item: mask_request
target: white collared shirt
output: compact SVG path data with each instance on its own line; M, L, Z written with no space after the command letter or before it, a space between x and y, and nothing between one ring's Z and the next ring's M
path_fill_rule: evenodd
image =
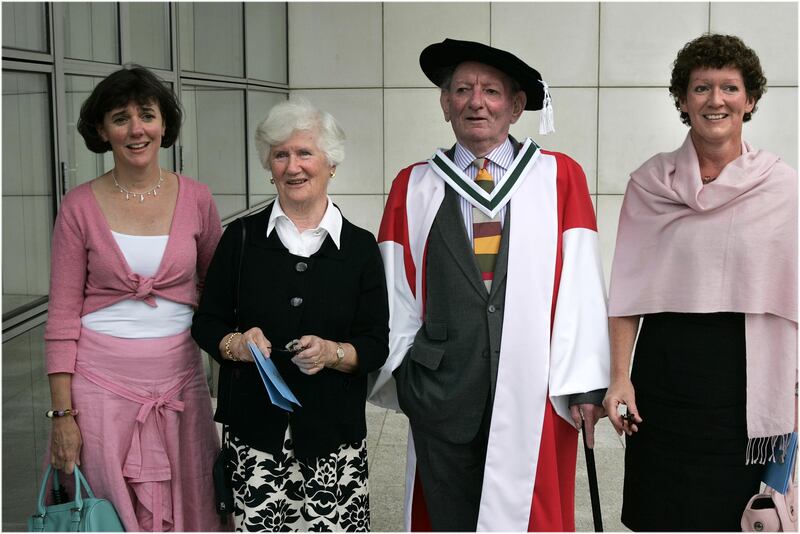
M505 142L494 149L484 157L489 160L487 168L492 177L496 186L514 161L514 148L509 138L506 138ZM478 171L472 163L476 158L471 151L457 142L453 159L454 163L470 178L474 180ZM473 238L473 218L472 205L464 198L460 196L460 204L463 218L470 245ZM503 227L507 205L499 211L499 220Z
M333 204L329 196L327 198L327 208L317 228L306 230L301 233L282 209L278 198L274 202L266 233L268 238L274 229L276 228L279 239L291 254L308 258L320 249L326 237L330 235L336 247L340 249L340 235L343 222L341 213Z

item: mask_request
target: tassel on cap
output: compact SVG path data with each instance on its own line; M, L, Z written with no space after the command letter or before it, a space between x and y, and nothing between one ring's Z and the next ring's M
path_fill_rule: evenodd
M554 116L551 96L549 93L549 88L546 82L542 80L539 80L543 87L544 91L543 105L540 111L540 115L539 134L544 135L555 132L554 121Z

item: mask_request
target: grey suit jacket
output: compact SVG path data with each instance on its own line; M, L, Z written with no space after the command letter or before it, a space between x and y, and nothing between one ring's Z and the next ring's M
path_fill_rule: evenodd
M492 402L499 359L505 297L509 223L507 210L491 293L487 293L465 230L457 193L448 186L429 235L426 268L426 306L423 324L402 364L395 372L399 403L412 425L440 439L455 443L465 443L475 438L488 402Z

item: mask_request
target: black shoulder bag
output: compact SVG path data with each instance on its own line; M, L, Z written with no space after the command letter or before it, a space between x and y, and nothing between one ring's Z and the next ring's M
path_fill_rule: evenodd
M228 445L228 426L223 424L223 437L221 449L214 462L213 469L213 478L215 494L215 505L217 513L224 519L232 512L234 502L232 484L232 469L234 462L233 454ZM241 243L238 269L235 286L235 298L234 317L236 331L239 331L240 284L245 247L246 227L244 219L240 219L241 231ZM229 383L228 392L228 399L230 404L231 385Z

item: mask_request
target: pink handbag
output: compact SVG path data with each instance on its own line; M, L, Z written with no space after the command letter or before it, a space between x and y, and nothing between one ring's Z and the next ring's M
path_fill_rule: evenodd
M797 511L797 493L798 487L796 478L793 471L791 481L785 496L767 485L765 492L752 497L746 507L741 520L741 527L743 532L797 532L798 528Z

